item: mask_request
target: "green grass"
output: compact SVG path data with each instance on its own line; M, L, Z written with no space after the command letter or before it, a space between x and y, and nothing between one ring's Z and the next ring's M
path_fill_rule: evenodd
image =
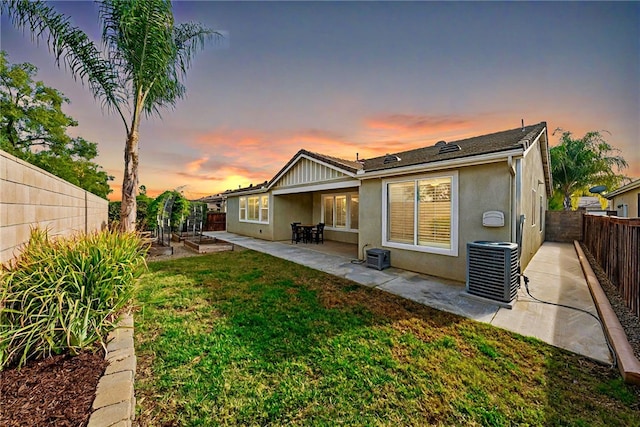
M137 301L136 330L138 421L142 426L277 425L459 425L508 426L512 425L611 426L640 426L639 391L620 382L618 372L532 339L429 308L386 293L354 285L354 283L259 253L244 250L149 264L149 273L142 278Z

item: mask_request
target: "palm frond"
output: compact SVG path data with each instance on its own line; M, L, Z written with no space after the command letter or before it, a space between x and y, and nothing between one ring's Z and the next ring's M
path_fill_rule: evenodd
M213 39L219 39L223 38L222 33L205 27L198 23L190 23L192 22L179 25L174 28L174 41L177 53L177 64L183 74L190 66L192 57L198 50L203 49L207 41Z
M62 62L75 78L88 83L90 89L95 98L100 100L103 106L116 111L127 125L119 105L123 100L117 71L108 60L103 58L100 52L95 45L83 31L70 23L69 18L59 13L42 1L16 0L10 0L1 2L1 12L6 13L12 23L16 28L29 30L33 40L37 42L45 40L50 50L54 55L58 67Z
M171 5L168 0L106 0L101 3L100 15L103 26L102 38L111 53L110 60L123 68L122 74L126 79L135 103L142 101L141 106L147 115L158 114L161 107L174 106L176 101L184 96L185 88L181 81L195 51L203 47L207 39L218 33L197 24L185 24L175 27Z

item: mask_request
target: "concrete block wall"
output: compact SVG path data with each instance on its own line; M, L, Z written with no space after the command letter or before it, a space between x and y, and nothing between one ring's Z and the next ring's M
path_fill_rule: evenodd
M6 263L18 254L21 246L29 240L30 231L32 227L48 228L50 236L90 232L103 229L108 223L108 201L63 180L41 169L0 150L0 263Z
M575 211L547 211L545 217L545 241L571 243L574 241L582 241L583 237L583 220L584 210L579 210Z

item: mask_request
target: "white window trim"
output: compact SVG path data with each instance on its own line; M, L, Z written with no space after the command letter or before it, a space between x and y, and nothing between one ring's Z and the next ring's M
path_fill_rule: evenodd
M458 256L459 195L458 180L458 171L454 171L445 173L432 174L383 180L382 185L382 245L387 247L407 250L419 252L431 253L450 256ZM389 241L387 237L388 233L388 184L392 183L416 181L427 179L436 179L439 178L451 178L451 226L450 249L440 248L433 246L425 246L413 244L408 244Z
M539 222L539 231L541 234L544 230L544 214L546 209L545 209L543 197L541 194L539 197L540 202L539 209L539 213L540 217Z
M538 201L537 192L535 188L532 188L531 201L532 207L531 211L532 215L531 223L531 227L535 227L537 225L536 218L538 214L539 210L540 209L536 206Z
M265 224L269 224L270 208L271 202L270 197L271 196L267 195L269 205L266 219L262 218L262 199L265 195L253 195L249 196L240 196L238 204L239 208L238 213L238 218L239 222L248 223ZM249 207L248 198L257 196L258 200L258 210L259 220L248 220L248 211ZM245 219L241 219L241 210L240 205L243 198L245 201Z
M359 193L355 192L351 192L349 193L339 193L321 194L321 217L324 222L325 215L325 198L329 197L333 198L333 217L335 222L336 216L336 211L335 213L336 205L335 200L336 196L346 196L346 203L347 207L346 218L346 227L333 227L333 225L325 224L325 230L338 231L342 232L357 233L359 232L359 229L351 229L351 197L355 196L359 197Z

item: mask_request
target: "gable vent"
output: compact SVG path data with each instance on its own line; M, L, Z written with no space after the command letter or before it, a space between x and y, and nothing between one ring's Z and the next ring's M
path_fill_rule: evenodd
M442 154L454 152L462 150L460 146L456 144L447 144L445 143L444 145L440 145L440 148L438 154Z
M386 154L385 158L383 163L386 164L398 162L401 160L398 156L389 154Z

